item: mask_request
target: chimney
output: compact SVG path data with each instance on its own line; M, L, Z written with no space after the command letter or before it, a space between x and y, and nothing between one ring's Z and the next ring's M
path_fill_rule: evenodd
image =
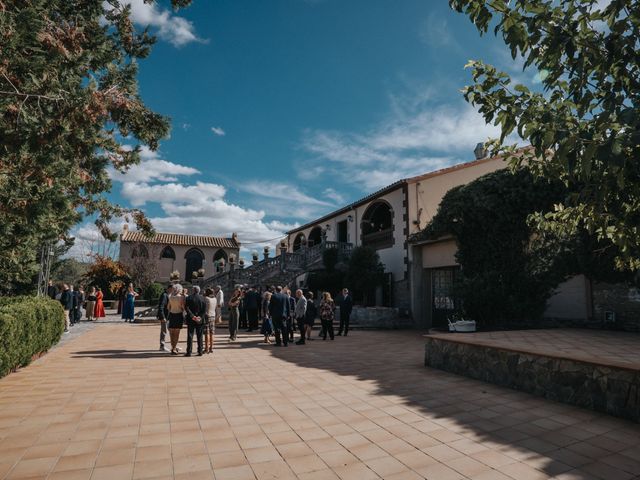
M123 223L122 230L123 232L127 232L129 228L127 223L125 223L124 225Z
M487 150L484 143L478 143L475 148L474 151L475 156L476 160L484 159L487 155Z

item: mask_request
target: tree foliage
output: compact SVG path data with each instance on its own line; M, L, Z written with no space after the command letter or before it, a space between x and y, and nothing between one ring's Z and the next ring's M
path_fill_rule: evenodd
M58 261L52 267L50 275L50 279L55 283L64 283L76 285L80 284L84 279L85 274L86 274L90 264L89 263L81 262L73 258L66 258Z
M514 85L508 75L481 61L471 61L474 84L464 89L466 100L477 106L487 121L500 125L502 132L493 152L506 151L512 164L527 166L535 175L562 181L570 191L566 199L536 217L539 229L557 236L573 237L581 231L594 235L601 248L616 249L616 264L619 269L636 270L640 267L640 118L640 10L637 0L564 0L560 2L532 0L450 0L451 7L466 14L482 35L492 28L506 43L514 59L520 56L524 58L524 68L535 67L541 81L542 91L535 91L522 84ZM514 148L502 147L506 137L515 131L533 146L532 150L514 156Z
M155 40L147 30L136 31L131 18L131 5L117 0L0 0L0 159L0 285L11 291L30 281L37 268L37 254L43 242L65 239L71 227L86 216L92 216L103 235L114 238L108 223L116 215L130 214L141 230L150 231L152 227L140 211L124 209L107 201L103 195L111 189L108 168L124 171L139 162L140 145L147 145L155 151L159 140L169 134L169 120L145 107L137 86L138 59L147 57ZM187 5L190 0L171 0L175 8ZM125 136L137 144L133 149L122 144Z
M100 287L105 295L113 294L123 285L129 283L130 279L126 266L120 262L116 261L109 257L103 257L95 254L94 261L89 267L84 277L89 285Z
M468 184L451 189L443 198L437 213L425 230L425 238L436 239L449 235L454 236L458 247L455 260L462 266L456 285L457 295L462 299L466 314L483 325L492 325L508 322L537 319L542 315L547 300L556 286L566 278L566 272L558 264L553 245L541 243L533 250L531 242L534 233L526 221L531 213L551 207L554 202L562 201L563 189L559 182L552 184L543 180L534 182L530 174L522 169L514 174L507 170L501 170L484 176Z
M530 218L533 213L547 209L564 199L569 192L562 182L536 178L527 170L521 169L517 171L502 170L485 175L466 185L455 187L445 194L436 215L420 235L426 239L437 239L452 235L457 243L456 261L462 266L455 287L467 315L484 325L535 321L541 317L546 307L546 302L560 283L573 275L584 274L593 279L613 281L627 280L624 274L614 271L614 250L602 249L598 239L582 232L570 238L558 237L551 232L538 233Z
M370 247L364 246L359 246L353 249L348 263L347 270L344 281L346 287L353 291L356 297L363 298L365 304L372 299L375 292L375 288L383 284L384 276L384 266L381 262L377 251Z

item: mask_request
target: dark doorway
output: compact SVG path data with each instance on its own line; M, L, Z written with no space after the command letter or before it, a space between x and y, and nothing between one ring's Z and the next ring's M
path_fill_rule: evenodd
M321 243L322 232L321 227L317 226L312 229L310 233L309 232L308 243L309 247L316 245L320 243Z
M185 281L191 282L193 278L193 272L197 272L203 265L204 255L199 249L193 248L188 251L185 255L186 262L185 275Z
M305 241L305 239L304 234L300 233L295 237L293 245L293 252L297 251L301 249Z
M450 268L440 268L431 270L431 277L432 303L431 307L432 311L432 326L435 328L446 328L448 325L448 319L460 306L460 301L455 297L454 286L459 267L452 267Z
M337 223L337 240L338 242L347 243L348 241L348 225L347 220L345 220Z

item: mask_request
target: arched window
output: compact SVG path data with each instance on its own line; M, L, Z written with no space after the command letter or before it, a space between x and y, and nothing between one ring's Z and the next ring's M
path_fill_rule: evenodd
M147 248L144 244L138 244L133 247L133 248L131 252L131 257L134 258L138 257L147 258L149 256Z
M320 226L316 226L310 231L308 239L308 243L310 247L317 244L321 243L322 231L321 227Z
M204 255L201 250L196 248L192 248L186 252L185 257L186 261L185 276L185 281L191 281L193 277L193 272L196 271L203 267Z
M214 255L213 259L213 263L216 273L222 271L223 267L220 265L220 261L223 260L225 264L228 263L228 256L225 250L223 249L218 249Z
M297 251L301 249L305 242L305 237L303 233L299 233L295 238L293 244L293 252Z
M162 259L166 258L175 260L176 257L175 252L171 246L166 246L162 251L160 257Z
M392 247L394 243L393 230L394 230L393 219L394 214L391 206L385 201L380 200L371 204L364 213L361 226L362 238L362 245L369 246L377 250Z
M225 250L221 249L220 249L215 252L213 259L214 262L219 260L224 259L226 263L228 260L228 256Z

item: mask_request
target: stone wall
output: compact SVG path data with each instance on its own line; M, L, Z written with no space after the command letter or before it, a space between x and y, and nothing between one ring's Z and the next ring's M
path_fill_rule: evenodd
M350 325L357 328L386 329L390 329L413 328L413 323L412 319L402 315L399 309L387 307L356 307L353 308L350 320ZM336 320L339 320L339 307L336 312Z
M594 283L592 287L593 307L593 321L604 328L611 328L636 332L640 332L640 290L623 284Z
M426 337L425 365L472 378L538 395L552 400L587 408L640 422L640 371L636 370L599 365L576 360L537 355L497 348Z
M393 305L397 308L408 312L411 307L411 296L410 285L408 280L402 280L393 283Z

